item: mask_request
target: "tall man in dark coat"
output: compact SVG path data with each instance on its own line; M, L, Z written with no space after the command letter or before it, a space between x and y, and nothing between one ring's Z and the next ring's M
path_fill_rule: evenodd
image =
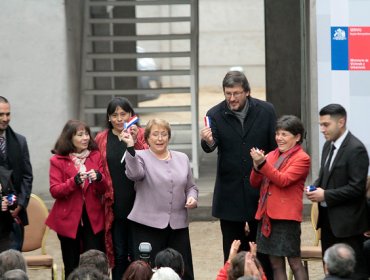
M367 220L366 189L366 185L369 163L369 159L367 151L362 142L349 132L346 126L347 115L345 109L340 104L329 104L321 109L319 113L320 117L320 129L326 140L326 142L323 147L319 177L314 184L318 190L306 193L307 196L311 201L319 203L319 213L318 228L321 228L321 244L323 253L332 245L338 243L345 243L351 246L355 252L356 256L356 265L354 273L351 279L367 279L367 270L362 248L364 239L363 233L368 229Z
M13 131L9 124L11 118L10 105L8 101L5 97L0 96L0 137L4 137L0 141L3 146L0 150L0 165L8 170L12 170L11 180L13 185L18 205L14 210L11 210L11 215L13 219L13 245L10 246L14 249L21 250L23 242L24 226L28 224L28 221L26 209L29 201L32 188L32 184L33 178L27 143L25 137Z
M276 147L275 136L276 115L272 104L251 97L249 82L243 73L238 71L229 71L223 79L223 88L225 100L209 110L206 115L210 118L210 126L201 130L201 147L207 154L218 148L217 173L214 191L212 210L212 215L220 219L220 223L223 239L224 260L227 260L230 248L233 240L241 240L241 250L249 250L248 241L256 241L257 223L255 216L260 192L250 186L249 178L253 164L249 152L253 146L263 150L267 153ZM269 275L269 266L265 264L265 270ZM263 262L264 256L259 256ZM267 257L265 262L269 264Z

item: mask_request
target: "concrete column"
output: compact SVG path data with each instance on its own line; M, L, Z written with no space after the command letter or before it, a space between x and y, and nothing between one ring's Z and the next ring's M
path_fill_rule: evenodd
M301 10L301 2L305 0L296 1L298 0L265 0L265 38L266 60L266 97L268 101L274 104L278 116L286 114L292 114L301 117L301 99L302 69L301 44L302 46L301 35L301 23L302 19Z

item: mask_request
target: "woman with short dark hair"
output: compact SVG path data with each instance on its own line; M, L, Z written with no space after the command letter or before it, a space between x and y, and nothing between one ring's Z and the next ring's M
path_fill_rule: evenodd
M286 115L278 119L276 128L275 139L279 148L265 155L264 151L254 148L251 149L250 154L253 160L253 169L250 177L251 187L260 188L260 196L258 208L256 214L256 218L259 222L257 234L257 251L269 255L274 275L274 280L287 279L285 265L285 257L288 257L288 262L294 274L294 278L298 280L307 279L307 275L302 264L300 254L300 240L303 204L303 198L304 184L310 168L310 158L304 151L301 146L304 136L304 128L302 122L296 116Z

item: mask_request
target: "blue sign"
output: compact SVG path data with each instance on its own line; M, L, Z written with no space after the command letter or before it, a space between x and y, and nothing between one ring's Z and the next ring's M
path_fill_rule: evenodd
M332 70L348 70L348 63L349 59L348 52L348 27L340 27L336 26L338 27L331 27L331 66Z

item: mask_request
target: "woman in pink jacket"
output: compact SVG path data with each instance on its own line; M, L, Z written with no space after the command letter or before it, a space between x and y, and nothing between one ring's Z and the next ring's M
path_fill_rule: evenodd
M50 192L55 202L45 223L57 233L60 241L66 277L72 272L74 268L78 267L80 254L90 249L96 249L104 252L104 207L102 203L102 197L105 192L106 188L105 178L102 166L101 158L96 144L92 138L89 127L83 122L76 120L71 120L67 122L52 151L54 154L50 160Z
M259 222L257 233L257 245L258 251L269 256L273 270L275 280L283 279L287 279L285 267L285 256L287 259L296 280L308 279L300 258L300 240L303 204L303 198L304 184L310 168L310 158L303 150L301 146L304 134L304 128L302 122L295 116L290 115L281 117L277 122L275 137L278 148L269 153L265 156L264 152L255 147L251 149L250 154L253 160L253 169L250 178L251 186L260 188L260 196L258 208L256 214L256 218Z

